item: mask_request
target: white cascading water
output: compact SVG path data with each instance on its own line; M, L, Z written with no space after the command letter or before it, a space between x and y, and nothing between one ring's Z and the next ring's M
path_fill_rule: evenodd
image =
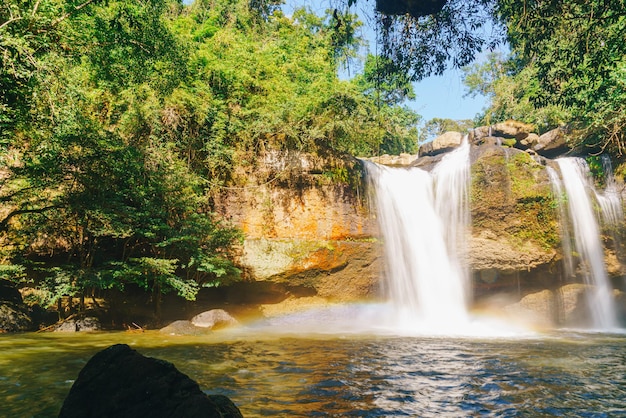
M567 195L568 217L573 233L572 248L578 255L580 261L579 266L586 284L593 286L594 292L588 292L588 302L593 328L607 330L616 328L618 324L611 287L604 264L604 255L598 223L593 209L591 197L598 195L590 180L589 168L584 160L579 158L560 158L556 160L561 171L562 183L558 176L553 173L551 178L555 192L563 189ZM571 256L571 252L564 250L566 257ZM568 222L562 218L562 225ZM570 260L569 264L574 265Z
M601 193L595 190L595 197L601 209L602 218L606 226L611 229L618 227L624 218L621 195L614 177L611 163L608 156L603 156L603 168L605 175L605 190Z
M465 141L460 147L446 155L431 173L418 168L392 168L365 161L368 176L375 192L375 201L378 219L382 232L387 262L386 293L393 306L395 327L409 331L420 331L439 334L459 332L468 322L469 274L460 259L464 255L466 236L469 225L468 195L469 191L469 144Z

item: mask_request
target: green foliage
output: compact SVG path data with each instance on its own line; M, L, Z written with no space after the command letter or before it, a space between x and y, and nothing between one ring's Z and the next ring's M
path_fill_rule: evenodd
M407 100L411 100L415 98L413 87L407 74L400 69L391 61L383 57L377 57L370 54L365 60L363 73L356 76L352 81L360 92L372 101L376 108L371 110L377 115L377 134L380 138L378 153L396 154L405 153L413 153L417 152L418 127L422 117L401 103ZM368 155L361 151L360 155Z
M567 123L571 120L571 113L564 107L557 104L547 104L543 106L537 107L535 101L541 90L537 76L536 66L532 64L519 68L519 61L515 60L513 56L507 58L499 53L493 53L488 56L487 61L463 68L464 78L464 83L468 89L468 96L474 96L480 94L488 97L491 101L489 105L478 118L477 123L487 125L510 119L532 124L542 133Z
M199 0L186 7L175 0L90 1L41 0L4 2L0 9L0 143L0 214L3 265L0 275L16 281L36 277L46 303L53 303L64 295L86 295L97 289L124 289L129 283L158 294L169 291L192 300L200 288L226 284L240 276L232 257L242 234L211 213L210 199L231 180L237 164L254 164L255 156L272 148L324 153L372 155L379 152L409 152L415 149L419 116L400 105L413 95L407 76L387 61L384 81L373 89L374 75L371 57L362 78L350 81L338 79L338 67L355 58L361 42L357 35L360 23L352 13L332 9L320 16L302 8L288 18L277 8L281 1ZM335 181L345 181L351 175L339 169L331 174ZM378 92L384 96L383 106L378 103ZM46 260L34 266L32 260Z
M409 79L407 74L403 72L389 59L368 54L365 61L364 66L363 73L356 76L353 81L365 95L373 98L378 102L382 103L388 106L392 106L401 104L407 99L411 100L416 98L414 91L413 86Z
M499 32L499 27L492 28L491 33L487 31L495 1L491 0L447 0L440 11L434 14L415 17L408 14L402 14L393 16L383 15L378 16L379 31L382 36L382 55L388 58L398 68L409 75L411 80L418 80L431 75L441 75L448 66L460 68L472 62L477 54L486 48L492 48L503 39L503 34Z
M24 266L17 264L0 264L0 280L5 280L13 282L18 283L26 279L26 270Z
M562 114L569 117L578 129L580 144L598 151L606 150L615 155L624 156L624 129L626 125L625 92L626 44L623 39L626 26L626 3L622 0L600 1L562 1L526 3L515 0L499 0L497 4L497 16L507 25L509 42L520 63L518 75L530 70L533 81L524 86L524 80L519 80L519 87L535 107L545 108L556 107L565 110Z

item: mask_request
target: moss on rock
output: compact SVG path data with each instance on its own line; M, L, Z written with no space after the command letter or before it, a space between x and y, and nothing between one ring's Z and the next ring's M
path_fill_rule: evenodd
M486 146L479 150L472 164L471 211L474 235L479 236L484 231L488 231L513 248L538 247L544 254L549 253L553 256L560 243L556 206L545 167L538 163L527 153L513 149L491 146Z

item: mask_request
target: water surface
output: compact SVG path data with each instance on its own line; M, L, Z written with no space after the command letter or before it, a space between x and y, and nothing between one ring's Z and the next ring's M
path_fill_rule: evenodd
M548 336L499 339L404 337L364 335L262 335L222 332L202 337L177 337L148 332L142 334L108 333L66 335L58 334L0 335L0 395L4 402L0 407L1 417L51 417L57 415L63 400L81 368L94 353L114 343L127 343L145 355L166 359L197 381L205 392L224 394L232 398L246 417L279 416L289 417L346 416L364 417L557 416L605 417L626 416L626 339L624 335L563 332Z

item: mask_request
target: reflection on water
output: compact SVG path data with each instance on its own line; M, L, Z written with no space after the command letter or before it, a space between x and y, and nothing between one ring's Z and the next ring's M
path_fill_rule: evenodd
M626 416L626 335L562 333L544 337L509 339L481 339L373 336L308 336L300 338L220 332L211 337L177 337L148 332L143 334L109 333L82 335L35 334L0 336L0 397L4 400L0 415L14 417L55 416L75 377L92 354L109 345L120 342L127 343L146 355L171 361L182 371L196 380L206 392L224 394L232 398L246 417L277 416L354 416L358 417L429 416Z

